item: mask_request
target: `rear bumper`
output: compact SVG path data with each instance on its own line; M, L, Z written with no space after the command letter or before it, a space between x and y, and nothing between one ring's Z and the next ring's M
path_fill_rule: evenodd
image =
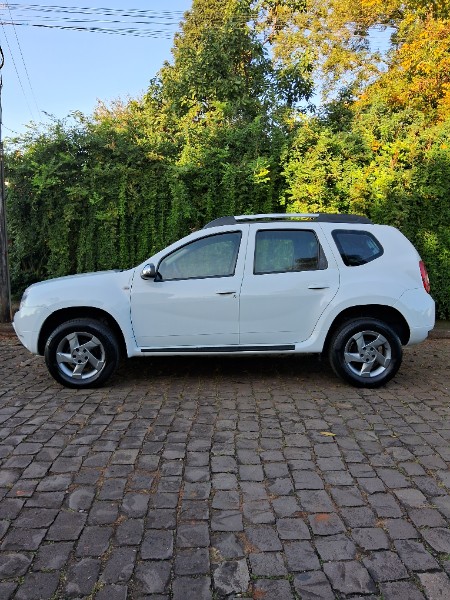
M434 328L435 322L435 303L431 296L423 289L417 288L418 289L409 290L404 293L394 307L400 311L405 317L409 325L410 331L410 337L407 345L412 345L417 344L423 341L427 338L430 331Z

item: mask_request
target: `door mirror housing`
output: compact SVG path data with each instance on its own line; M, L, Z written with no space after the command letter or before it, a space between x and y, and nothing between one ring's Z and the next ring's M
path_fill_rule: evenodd
M156 268L154 264L153 263L149 263L144 266L140 274L142 279L146 280L155 279L157 274Z

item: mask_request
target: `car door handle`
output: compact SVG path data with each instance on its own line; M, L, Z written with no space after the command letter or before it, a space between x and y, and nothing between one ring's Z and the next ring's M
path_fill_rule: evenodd
M318 290L327 289L331 286L324 284L312 284L308 286L308 289Z
M218 295L232 295L238 293L235 291L220 291L215 293Z

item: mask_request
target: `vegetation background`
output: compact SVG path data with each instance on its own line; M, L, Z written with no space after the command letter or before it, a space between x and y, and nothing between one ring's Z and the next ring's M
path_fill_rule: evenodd
M417 247L428 267L439 318L450 318L450 3L446 0L195 0L174 40L173 61L164 65L143 98L109 106L99 105L92 117L77 113L46 128L37 127L7 144L6 163L8 187L7 204L13 293L19 295L27 285L38 280L82 271L132 267L169 243L218 216L259 212L345 212L365 214L376 222L398 226ZM390 47L382 53L371 50L373 31L385 31Z

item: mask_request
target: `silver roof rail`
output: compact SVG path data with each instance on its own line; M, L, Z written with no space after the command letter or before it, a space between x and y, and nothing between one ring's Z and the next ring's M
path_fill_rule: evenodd
M364 216L351 214L325 213L274 213L270 214L243 215L235 216L228 216L219 218L212 221L205 225L204 228L207 228L226 225L234 225L239 223L252 222L282 221L291 220L309 220L318 222L339 223L350 223L373 224L371 220Z

